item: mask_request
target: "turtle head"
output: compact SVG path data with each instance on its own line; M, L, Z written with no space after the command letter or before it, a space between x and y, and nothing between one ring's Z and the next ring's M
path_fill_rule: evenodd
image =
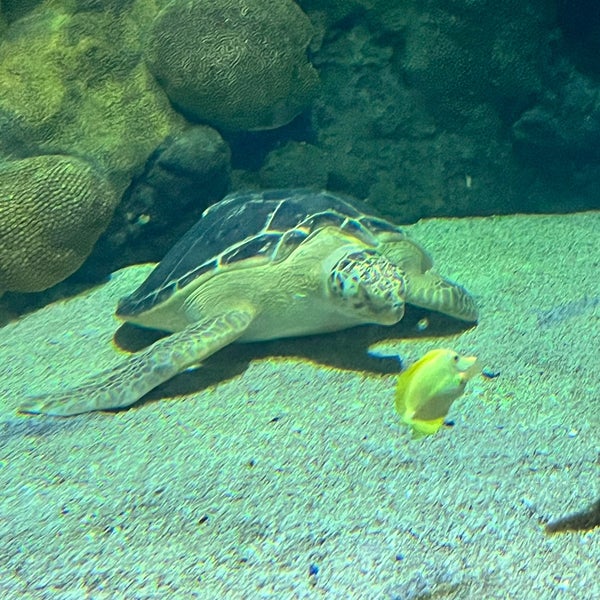
M341 256L337 255L329 272L327 282L329 294L333 300L338 302L347 311L359 317L366 323L374 323L388 325L394 324L401 320L404 314L405 280L403 271L384 257L373 250L356 247L350 247L342 250Z

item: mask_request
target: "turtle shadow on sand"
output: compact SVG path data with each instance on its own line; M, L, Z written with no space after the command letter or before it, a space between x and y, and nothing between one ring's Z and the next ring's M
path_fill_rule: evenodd
M374 376L396 374L403 370L402 355L402 345L404 341L429 338L440 339L440 345L448 338L459 334L475 325L453 319L444 315L408 306L402 321L393 326L365 325L331 333L258 342L231 344L205 360L200 367L188 370L167 381L145 395L140 403L197 393L239 376L245 372L252 361L271 360L287 360L305 362L341 370L359 372ZM115 333L113 341L124 352L137 352L149 346L168 333L142 328L125 322ZM380 356L369 351L370 347L383 342L393 344L399 354L385 354ZM418 325L425 317L429 323L424 330Z

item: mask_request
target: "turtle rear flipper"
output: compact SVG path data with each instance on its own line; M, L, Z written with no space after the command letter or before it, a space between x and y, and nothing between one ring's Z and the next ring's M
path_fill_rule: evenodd
M142 352L133 355L115 367L97 375L81 385L73 389L31 397L18 410L25 413L40 413L58 416L67 416L99 410L121 408L131 405L155 387L191 366L200 362L220 349L234 341L244 332L252 321L253 315L251 311L235 310L213 318L203 320L183 330L160 340Z
M424 273L406 273L407 285L407 302L418 307L436 311L467 322L476 322L478 318L478 309L472 296L461 286L444 278L431 270Z

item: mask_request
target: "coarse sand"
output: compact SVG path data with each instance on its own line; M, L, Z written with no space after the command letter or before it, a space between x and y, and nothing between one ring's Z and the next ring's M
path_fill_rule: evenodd
M480 321L476 328L410 309L403 322L393 327L365 327L311 338L231 346L210 358L199 368L179 375L125 411L94 413L69 418L19 415L16 409L26 395L69 386L123 358L112 337L119 327L112 315L118 299L133 290L149 272L149 265L118 271L109 282L73 299L57 302L0 329L0 598L80 599L600 599L600 213L427 220L408 229L430 251L440 272L464 285L479 301ZM478 356L494 378L476 377L450 409L449 424L435 435L414 441L394 411L394 386L400 361L406 366L432 348L447 347ZM123 326L115 340L129 351L151 341L143 330Z

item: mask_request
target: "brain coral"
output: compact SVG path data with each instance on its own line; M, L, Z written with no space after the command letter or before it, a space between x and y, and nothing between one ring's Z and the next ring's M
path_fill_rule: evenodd
M89 254L98 237L106 227L112 215L117 199L112 187L88 163L73 157L58 155L44 155L8 162L0 166L0 294L5 291L31 292L43 290L60 281L75 271Z
M147 64L174 104L190 117L231 129L253 130L274 128L287 123L308 106L315 95L319 76L307 59L306 51L314 31L308 18L292 0L269 2L262 0L175 0L167 5L156 18L150 32L145 52Z

